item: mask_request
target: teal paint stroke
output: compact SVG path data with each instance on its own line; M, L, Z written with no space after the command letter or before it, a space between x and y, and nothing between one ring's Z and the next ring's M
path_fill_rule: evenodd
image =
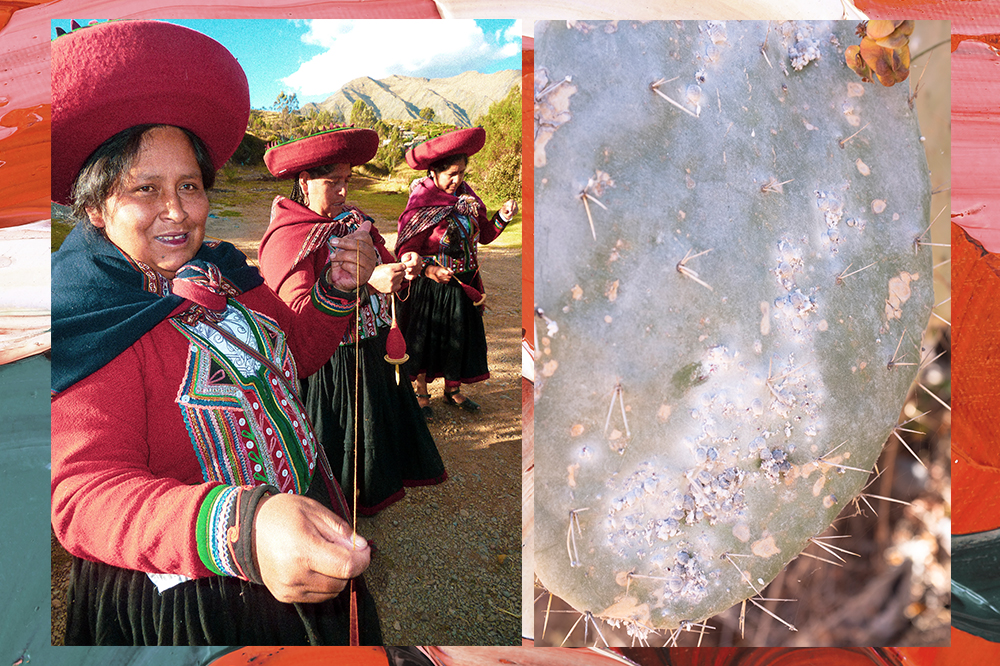
M0 531L3 545L0 549L0 596L4 601L0 619L0 666L38 664L48 666L199 666L221 649L206 647L56 647L51 645L51 603L50 548L50 361L42 355L0 367L0 486L4 497L0 511Z

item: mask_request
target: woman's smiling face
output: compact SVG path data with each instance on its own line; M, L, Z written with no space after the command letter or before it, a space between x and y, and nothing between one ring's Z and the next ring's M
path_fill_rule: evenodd
M205 235L205 227L210 206L194 150L188 137L177 127L154 127L143 136L141 149L131 169L123 175L120 183L101 208L88 208L87 213L94 226L104 230L109 240L133 259L147 264L166 278L172 278L178 269L193 258L201 246Z

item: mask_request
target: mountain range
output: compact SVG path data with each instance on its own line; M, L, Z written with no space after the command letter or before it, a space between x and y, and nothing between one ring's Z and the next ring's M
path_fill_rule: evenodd
M489 74L470 71L451 77L432 79L394 75L378 80L368 77L357 78L344 85L339 91L319 104L311 103L302 105L300 112L323 109L335 113L337 108L349 122L353 105L359 98L374 109L378 117L384 120L410 120L418 118L421 109L429 107L435 111L434 121L465 127L472 126L475 120L487 112L491 104L504 98L512 87L520 83L521 71L512 69Z

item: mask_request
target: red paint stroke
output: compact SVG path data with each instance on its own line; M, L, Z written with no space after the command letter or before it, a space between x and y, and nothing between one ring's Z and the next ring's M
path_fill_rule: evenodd
M1000 356L997 352L997 324L995 314L996 303L1000 300L1000 255L989 253L958 226L953 225L951 239L952 261L952 321L953 325L952 372L955 379L952 388L952 528L955 533L970 533L1000 528L1000 450L995 424L999 397L996 390L996 379L1000 374Z
M321 647L306 646L280 647L266 647L246 647L235 649L212 661L209 666L248 666L259 660L261 664L272 666L389 666L384 647L374 647L325 646Z
M913 658L905 663L917 666L967 666L983 664L995 664L1000 663L1000 644L990 642L959 630L952 627L951 634L951 646L946 648L927 647L917 648L897 648L901 652Z
M49 217L50 143L50 105L43 104L27 109L16 109L0 117L0 136L6 136L0 149L0 228L28 223Z
M0 29L6 26L15 11L47 2L51 0L4 0L0 2Z
M618 648L614 649L643 666L900 666L907 665L916 666L915 662L897 648L870 648L676 648L662 649L640 648Z
M1000 172L997 168L996 147L1000 141L1000 34L991 32L982 34L953 33L951 101L952 143L952 220L964 229L989 252L1000 252Z
M957 34L953 32L951 36L951 51L954 52L962 41L968 40L979 41L988 45L995 50L1000 49L1000 35L995 34L975 35L969 35Z
M623 654L643 666L791 666L799 664L814 666L848 666L852 664L899 664L907 666L960 666L995 663L1000 655L1000 646L953 629L951 647L850 648L846 649L828 648L775 649L749 648L724 649L706 648L614 648L615 653ZM425 646L421 649L438 664L445 666L491 666L516 663L526 666L620 666L621 662L615 657L581 649L561 648L532 649L530 641L519 647L445 647ZM276 648L261 647L237 649L211 662L210 666L237 666L250 663L262 656L269 665L307 666L355 664L362 666L388 663L381 648L296 647Z
M886 19L910 19L937 20L974 19L983 17L1000 16L1000 0L856 0L855 6L871 18Z
M0 43L0 70L3 80L0 84L0 228L19 225L49 218L50 143L50 126L48 40L9 24L14 15L36 10L37 0L0 1L0 29L3 33Z

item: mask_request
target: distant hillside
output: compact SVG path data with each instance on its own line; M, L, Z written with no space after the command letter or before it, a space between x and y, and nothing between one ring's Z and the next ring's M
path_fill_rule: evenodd
M491 75L470 71L453 77L438 79L417 78L394 75L381 80L364 77L353 80L320 104L304 104L299 111L306 113L313 109L334 112L337 108L349 122L351 115L351 108L356 100L361 99L374 109L379 118L386 120L409 120L418 118L421 108L429 107L434 110L436 122L468 127L480 116L486 113L491 104L504 98L512 86L520 84L520 70L505 70Z

